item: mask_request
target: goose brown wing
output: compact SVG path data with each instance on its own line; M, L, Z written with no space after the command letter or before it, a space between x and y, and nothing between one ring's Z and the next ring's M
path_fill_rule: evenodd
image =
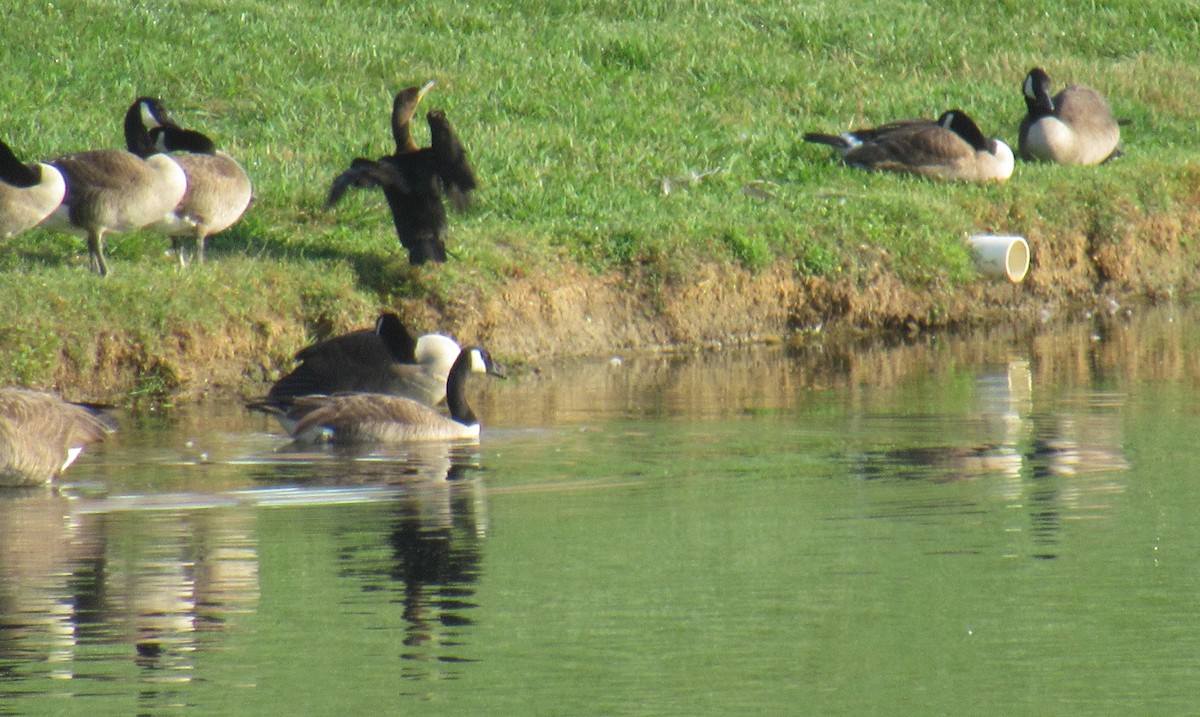
M120 190L124 188L127 181L126 177L131 174L145 176L150 174L150 170L142 159L131 153L118 150L88 150L50 160L50 164L59 168L69 179L74 181L74 185L69 184L72 196L79 192L92 192L106 190Z
M916 171L922 167L958 162L970 157L973 153L969 145L954 133L935 124L917 125L894 131L852 150L845 155L845 161L850 164L873 169L896 171Z
M67 462L69 449L82 447L102 440L115 429L115 421L99 415L101 408L69 403L54 395L23 388L0 388L0 478L9 483L29 484L49 480L61 470Z
M225 155L197 153L173 155L174 160L183 168L189 179L188 188L175 212L194 221L210 233L216 233L230 227L244 214L252 198L252 186L246 173L236 161Z
M933 121L922 119L900 120L869 128L862 128L839 134L832 134L816 132L805 132L802 137L806 141L831 146L844 152L855 149L863 143L869 143L877 141L891 134L909 132L922 127L936 125Z
M11 388L0 391L0 415L23 432L38 436L47 444L81 446L102 440L115 429L115 423L100 416L103 407L66 402L54 395L34 390Z
M303 435L320 427L326 427L336 432L352 432L365 425L390 423L405 424L420 424L444 422L444 418L434 410L407 398L370 393L344 393L327 396L309 396L297 398L289 412L289 416L298 420L293 435Z
M394 360L386 347L371 329L363 329L319 342L303 349L295 355L300 364L274 384L268 394L269 398L291 397L312 394L325 394L353 390L363 390L362 382L370 377L382 374L381 367L385 367Z
M1095 125L1116 125L1110 105L1098 91L1086 85L1073 85L1066 88L1056 96L1055 101L1058 108L1058 116L1063 122L1074 125L1080 124Z
M1073 129L1080 147L1080 161L1086 164L1100 163L1121 155L1119 147L1120 137L1120 125L1113 115L1111 107L1107 101L1096 89L1083 85L1072 85L1060 92L1056 99L1059 109L1059 118Z
M899 135L929 128L938 123L925 119L905 119L887 123L874 127L855 130L849 133L856 137L861 141L866 142L878 141L889 135Z

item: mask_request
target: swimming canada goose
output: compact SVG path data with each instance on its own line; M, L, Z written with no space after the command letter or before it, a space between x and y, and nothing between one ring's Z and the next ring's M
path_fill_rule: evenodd
M179 127L159 99L141 96L131 105L130 112L137 111L142 129L140 136L127 137L128 150L144 158L156 153L168 153L182 168L187 177L188 187L183 199L172 211L148 228L171 237L181 266L186 266L188 258L181 239L190 238L195 240L197 260L203 264L206 237L225 230L238 221L247 209L252 198L252 185L244 169L232 157L216 149L210 138L197 131Z
M428 334L414 340L396 314L387 311L379 317L374 328L355 331L319 342L299 351L294 358L301 363L272 386L264 401L284 403L297 396L346 392L364 392L402 396L433 406L445 399L448 374L461 349L453 339L439 334Z
M836 135L808 132L802 137L807 141L829 145L838 149L844 162L849 166L866 169L911 174L944 181L1005 181L1011 176L1014 166L1013 152L1003 141L985 136L974 121L962 109L944 112L937 120L904 120Z
M1028 111L1019 126L1019 153L1024 160L1087 165L1099 164L1119 155L1120 128L1113 116L1110 105L1098 91L1085 85L1070 85L1052 97L1050 93L1050 78L1042 68L1033 68L1023 81L1023 92Z
M49 161L63 173L68 188L62 204L41 223L50 230L86 234L92 268L103 277L109 272L104 257L104 238L107 233L140 229L164 217L178 205L187 190L187 178L181 166L165 154L152 154L145 159L125 150L88 150ZM143 130L137 108L131 108L124 119L127 144L135 142Z
M469 204L469 194L478 185L463 147L442 110L432 110L427 115L431 140L430 147L419 148L411 136L410 126L418 104L435 83L431 81L422 87L409 87L397 94L393 102L392 131L396 146L394 154L374 160L359 157L352 160L350 168L334 179L328 193L325 207L332 208L351 187L365 188L378 187L382 189L389 205L399 241L408 250L410 264L419 265L428 261L444 262L446 258L444 240L447 222L441 195L446 195L457 210L465 210Z
M21 162L7 144L0 140L0 238L11 238L37 225L61 205L65 192L65 181L58 169L48 164L38 163L25 164Z
M74 461L86 446L103 440L115 428L111 420L99 414L99 407L71 403L49 393L20 387L0 388L0 486L10 487L39 485L53 480Z
M446 387L449 417L423 403L399 396L360 392L296 397L286 409L269 403L250 403L250 408L281 416L281 424L295 423L289 432L296 441L334 443L448 441L478 439L480 432L480 422L466 401L464 391L467 377L472 373L484 373L502 377L485 349L473 347L461 351L450 372Z

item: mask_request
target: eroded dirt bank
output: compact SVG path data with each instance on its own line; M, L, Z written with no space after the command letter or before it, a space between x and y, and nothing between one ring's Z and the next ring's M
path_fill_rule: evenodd
M867 261L856 279L799 279L783 264L755 274L730 265L707 266L686 277L654 281L635 276L598 276L566 267L556 274L515 279L498 289L464 294L444 305L409 300L396 307L415 330L448 332L464 343L481 343L506 361L536 365L569 356L608 356L632 351L785 341L794 336L818 334L827 343L874 333L913 333L931 329L1067 317L1091 308L1106 311L1144 299L1163 301L1185 297L1197 288L1197 266L1200 262L1200 211L1189 211L1127 222L1118 233L1100 236L1077 230L1029 236L1033 255L1030 273L1021 285L981 278L961 286L913 286L896 279L884 257ZM356 318L324 323L284 307L269 315L247 317L233 311L223 328L203 334L179 330L155 350L113 333L99 335L85 367L65 358L54 372L55 386L75 397L122 403L137 395L161 395L180 402L211 396L251 397L291 365L291 355L317 333L334 333L369 325L380 308L363 305L344 312Z
M539 360L568 355L605 355L620 350L719 345L788 339L794 332L818 329L832 337L865 332L912 332L934 327L972 326L1003 321L1040 321L1087 309L1109 310L1138 300L1165 301L1189 295L1196 288L1199 254L1188 239L1200 236L1200 211L1189 210L1181 214L1127 221L1118 234L1101 236L1075 230L1031 236L1032 258L1029 275L1021 285L981 278L964 286L914 286L899 281L881 257L856 280L797 279L786 265L755 274L730 266L709 266L692 276L660 288L648 288L645 283L616 277L598 277L577 273L515 281L494 295L469 297L436 313L423 306L403 307L423 324L449 326L461 338L481 341L501 355Z

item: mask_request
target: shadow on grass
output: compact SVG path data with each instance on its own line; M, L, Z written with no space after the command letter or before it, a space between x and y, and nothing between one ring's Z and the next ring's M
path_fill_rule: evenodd
M227 231L209 238L206 253L209 259L218 259L227 255L292 262L314 261L346 264L354 272L356 283L362 290L386 298L402 293L411 293L413 289L414 268L410 266L398 243L395 251L381 251L373 247L354 247L337 244L334 236L329 243L295 243L255 232L253 226L243 227L236 225Z
M257 221L250 219L206 240L206 256L209 262L219 262L225 256L238 256L275 263L316 264L336 263L350 267L360 290L386 300L398 295L410 296L428 292L422 285L422 269L409 265L405 252L395 240L389 245L360 240L350 229L321 227L309 233L299 226L292 235L263 226ZM0 244L0 272L15 272L72 266L88 272L86 240L81 236L36 229ZM108 235L105 254L118 272L122 265L140 262L175 262L169 238L147 231ZM183 244L192 252L194 246L189 240Z
M0 271L11 272L24 269L57 267L78 263L81 255L85 268L87 258L86 241L83 237L49 232L44 230L36 229L13 238L4 243L0 243Z

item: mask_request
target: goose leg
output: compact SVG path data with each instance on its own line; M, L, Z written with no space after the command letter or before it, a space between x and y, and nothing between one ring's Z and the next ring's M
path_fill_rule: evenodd
M102 229L93 229L88 231L88 237L87 237L91 268L103 277L107 276L108 270L103 253L103 235L104 233Z
M186 268L188 264L187 250L181 237L175 236L171 236L172 248L177 257L181 269Z

